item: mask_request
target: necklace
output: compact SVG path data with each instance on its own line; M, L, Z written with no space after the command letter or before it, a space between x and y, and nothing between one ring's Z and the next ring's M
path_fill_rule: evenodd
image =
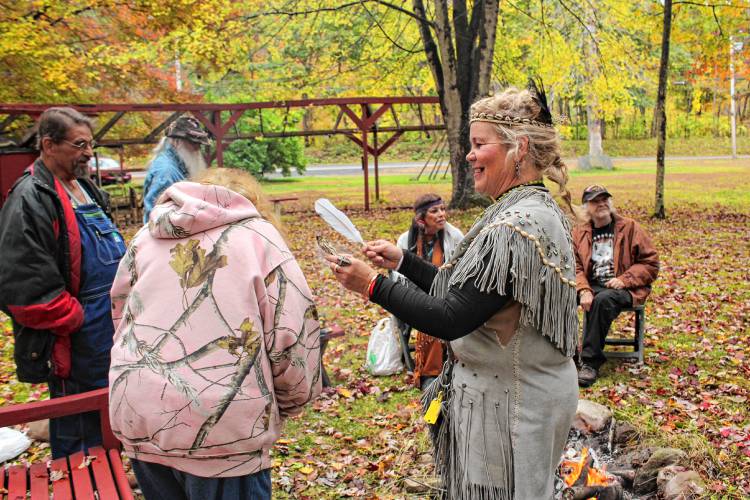
M517 189L525 187L544 187L543 180L537 180L517 185L510 188L498 197L494 203L478 216L471 228L454 252L450 260L441 266L439 270L452 268L461 258L475 238L477 237L480 231L485 224L479 225L483 218L487 218L490 213L494 210L499 210L498 205Z
M536 180L530 181L525 183L516 185L510 188L496 198L496 202L499 201L511 192L519 188L526 187L544 187L544 183L543 180Z

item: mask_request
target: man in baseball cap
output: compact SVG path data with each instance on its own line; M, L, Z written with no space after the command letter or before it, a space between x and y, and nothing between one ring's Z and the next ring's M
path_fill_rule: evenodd
M573 241L576 260L576 285L580 304L586 316L581 355L581 365L578 375L579 386L588 387L596 381L599 369L606 360L604 352L605 340L611 324L623 309L635 305L642 305L651 291L651 285L658 275L659 263L657 252L645 230L634 220L617 214L612 201L612 196L604 186L595 184L587 187L583 192L582 202L589 221L573 229Z
M582 199L582 203L586 203L592 200L598 196L603 195L607 198L611 198L611 195L604 186L595 184L587 187L583 192Z
M201 146L207 146L211 143L209 134L197 119L191 116L181 116L171 123L166 130L165 135L154 150L154 154L144 184L144 223L148 223L150 213L156 201L163 191L176 182L192 178L207 167L205 160L201 152Z

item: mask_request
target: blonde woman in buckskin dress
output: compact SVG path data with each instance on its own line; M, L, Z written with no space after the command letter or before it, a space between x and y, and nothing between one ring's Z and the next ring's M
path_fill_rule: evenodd
M577 341L577 326L574 261L569 223L543 182L543 176L558 184L563 199L571 210L566 167L560 158L560 145L543 93L532 84L527 91L510 88L494 96L479 100L471 108L470 152L466 157L473 171L476 190L496 200L478 219L448 262L438 268L381 239L367 244L364 252L375 265L399 271L420 287L418 291L386 279L361 260L354 259L343 268L335 258L330 259L335 276L347 288L362 294L421 331L450 342L451 355L440 378L425 393L425 403L439 412L436 423L430 426L435 446L437 469L443 481L445 499L553 499L553 479L577 405L578 389L573 358Z

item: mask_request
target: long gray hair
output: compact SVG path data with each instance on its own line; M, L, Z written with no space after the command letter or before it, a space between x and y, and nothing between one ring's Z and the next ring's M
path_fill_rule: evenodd
M583 217L585 220L585 222L591 222L591 218L588 211L588 202L584 202L582 205L583 212ZM613 203L611 196L607 198L607 203L609 210L613 217L617 214L617 210Z
M169 144L174 150L177 155L182 161L188 171L188 175L191 179L203 172L207 168L207 164L200 150L192 150L186 147L185 140L178 138L169 138L165 136L159 142L153 150L153 157L155 158L165 150Z

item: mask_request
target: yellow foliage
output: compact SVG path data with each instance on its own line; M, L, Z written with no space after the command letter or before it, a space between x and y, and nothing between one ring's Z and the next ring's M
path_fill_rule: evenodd
M0 101L48 102L53 101L172 101L204 99L244 101L296 98L365 95L419 95L435 93L434 78L426 61L416 20L377 2L361 2L342 9L301 15L285 15L278 11L314 11L324 5L320 0L297 0L293 2L249 0L134 0L130 3L111 0L23 0L7 3L0 12L0 70L4 77ZM493 86L524 85L529 75L541 77L551 96L590 105L604 116L612 119L633 103L634 94L652 96L655 92L661 25L659 2L605 0L573 3L566 8L554 2L501 3L494 59ZM680 57L680 68L696 86L726 85L726 39L715 35L717 22L698 6L678 5L672 34L673 52ZM747 13L741 9L719 8L714 11L725 33L733 33L747 22ZM175 91L175 60L179 59L186 89L181 95ZM698 109L703 91L693 92L693 109ZM738 57L738 72L745 76L750 70ZM314 119L334 122L335 117L320 117Z

